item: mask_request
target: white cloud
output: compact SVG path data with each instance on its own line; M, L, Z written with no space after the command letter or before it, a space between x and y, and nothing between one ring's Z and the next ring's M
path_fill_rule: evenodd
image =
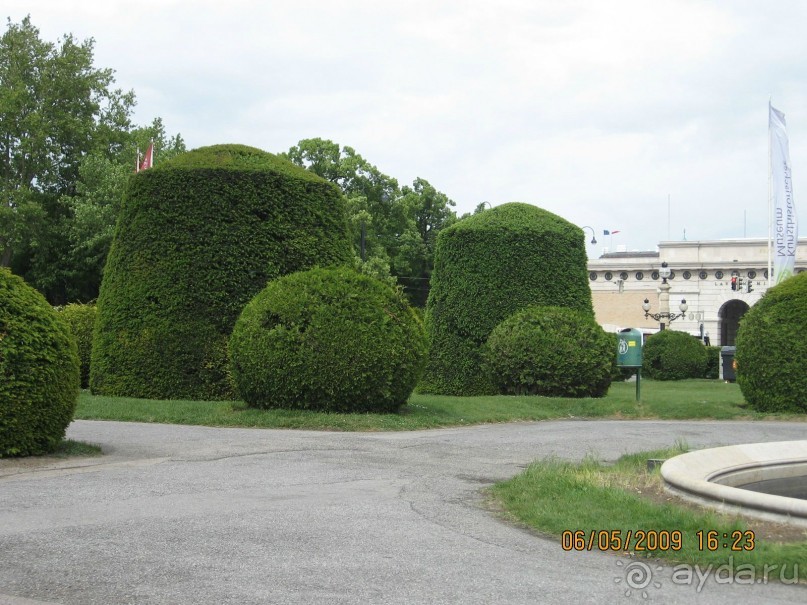
M669 234L678 239L686 228L689 239L742 236L745 215L748 235L764 235L767 221L767 97L788 116L797 205L807 182L807 92L804 79L807 41L801 30L807 10L801 1L777 2L774 9L749 0L731 2L614 0L610 2L511 0L501 2L416 0L383 2L364 0L277 2L191 0L85 1L7 0L6 13L17 23L27 12L49 41L67 32L96 39L96 64L116 69L119 84L138 93L137 120L144 123L161 115L170 133L180 131L191 146L235 141L281 152L303 138L319 136L350 146L403 184L421 176L456 200L460 211L469 211L480 202L529 201L596 229L620 229L620 242L632 248L649 248Z

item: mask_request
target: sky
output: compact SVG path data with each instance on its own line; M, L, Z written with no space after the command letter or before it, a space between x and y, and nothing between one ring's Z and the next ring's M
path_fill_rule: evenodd
M459 215L483 203L526 202L547 209L597 235L598 244L587 246L590 257L622 245L629 250L654 250L659 241L768 236L768 102L786 114L793 175L794 200L804 218L807 193L807 1L584 0L294 0L4 0L2 12L16 24L28 14L44 40L55 42L64 34L95 39L95 67L114 69L117 87L136 92L135 123L144 125L161 116L169 135L180 133L190 149L220 143L241 143L275 153L286 151L302 139L320 137L352 148L403 186L420 176L454 200ZM603 230L620 232L603 238Z

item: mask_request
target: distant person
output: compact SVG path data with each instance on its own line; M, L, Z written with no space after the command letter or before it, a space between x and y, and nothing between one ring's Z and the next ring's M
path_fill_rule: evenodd
M704 342L705 346L710 346L710 339L709 332L707 331L704 336Z

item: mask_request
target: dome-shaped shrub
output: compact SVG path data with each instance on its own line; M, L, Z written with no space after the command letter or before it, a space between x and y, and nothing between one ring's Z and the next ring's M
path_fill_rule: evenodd
M788 279L767 291L758 303L742 317L736 341L737 382L747 402L758 411L807 413L807 271Z
M422 392L456 395L475 395L493 393L495 389L486 374L480 371L481 349L493 329L503 320L519 310L536 305L574 308L593 315L591 294L587 276L584 235L581 229L552 213L525 203L508 203L466 218L441 231L437 239L433 274L427 306L426 325L431 341L430 359L419 387Z
M686 333L672 330L665 330L653 335L647 339L643 348L643 356L642 371L646 377L657 380L676 380L703 377L706 369L707 357L706 347L696 338Z
M95 304L70 304L61 308L61 315L66 321L77 343L81 369L81 387L86 389L89 385L90 365L94 325L97 314Z
M518 312L501 323L490 333L484 352L485 368L491 381L502 394L555 396L564 397L600 397L606 394L611 383L616 349L614 338L603 330L588 313L560 307L532 307Z
M275 277L317 265L349 263L352 258L343 198L336 187L311 172L257 149L234 145L222 145L198 149L131 176L108 259L100 292L91 371L91 387L94 393L154 398L216 399L233 396L227 374L227 341L237 318L246 303Z
M79 363L76 345L67 325L40 294L6 269L0 268L0 457L11 456L36 455L50 452L60 443L75 411L79 389Z
M333 268L299 272L273 281L248 304L235 325L230 342L231 375L237 394L252 407L298 408L345 412L391 412L406 402L418 379L425 359L426 339L421 323L402 295L393 288L375 279L347 268Z

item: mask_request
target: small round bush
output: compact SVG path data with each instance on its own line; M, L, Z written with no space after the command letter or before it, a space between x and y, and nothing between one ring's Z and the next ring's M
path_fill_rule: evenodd
M61 308L61 315L67 322L70 329L76 340L81 369L81 388L89 388L90 365L93 331L97 313L95 304L70 304Z
M648 338L643 348L643 358L642 371L646 377L657 380L677 380L693 378L703 378L707 359L706 347L696 338L686 333L672 330L664 330Z
M79 388L79 361L75 341L67 325L47 302L42 295L5 269L0 268L0 457L36 455L52 452L61 441L75 411Z
M501 394L558 396L563 397L600 397L606 394L611 383L615 367L616 349L615 339L601 328L589 313L573 309L557 307L530 307L513 315L498 325L490 334L483 355L488 376Z
M292 274L273 281L246 306L236 323L229 343L230 373L237 394L250 406L261 408L292 408L340 412L392 412L406 402L418 380L424 363L427 344L422 324L403 296L392 287L348 267L324 269L319 268Z
M801 273L768 290L759 302L748 311L741 320L736 342L737 382L747 402L758 411L807 413L807 273Z

